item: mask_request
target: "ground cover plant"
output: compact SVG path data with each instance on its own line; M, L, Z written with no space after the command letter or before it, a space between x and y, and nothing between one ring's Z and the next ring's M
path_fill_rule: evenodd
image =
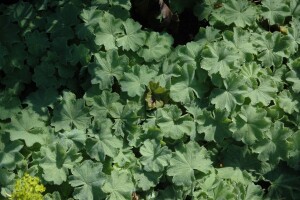
M162 1L164 10L142 16L147 0L140 1L142 6L135 1L123 0L62 0L58 1L37 0L9 2L0 4L0 184L1 192L0 199L93 200L109 199L114 200L131 199L135 200L202 199L214 200L219 199L255 200L264 199L300 199L300 96L300 2L296 0L194 0L184 1L176 0Z

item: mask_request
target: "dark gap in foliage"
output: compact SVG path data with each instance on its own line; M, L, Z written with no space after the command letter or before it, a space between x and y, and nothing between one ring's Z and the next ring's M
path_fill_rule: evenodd
M1 0L0 5L2 4L7 5L9 5L19 2L19 0ZM24 1L25 1L26 0L24 0Z
M138 158L142 157L141 152L140 154L140 149L136 147L134 147L133 146L132 151L135 155L137 159Z
M5 76L5 75L4 71L0 70L0 80L2 80ZM0 82L0 91L3 91L5 89L5 85Z
M262 0L248 0L251 2L256 4L257 5L261 5Z
M196 34L198 33L200 26L203 27L205 27L209 24L205 21L199 22L197 18L193 13L193 10L191 9L186 9L185 11L180 14L179 15L179 24L178 31L174 36L173 34L174 40L174 45L182 45L193 40Z
M114 92L120 94L121 92L121 87L117 79L114 77L113 79L112 92Z
M21 92L19 96L21 102L23 102L28 96L30 94L36 91L38 90L36 89L38 89L36 85L32 80L30 83L26 84L24 84L24 88Z
M169 185L169 181L168 183L165 176L161 176L163 177L161 178L159 183L154 187L154 190L157 191L166 189Z
M200 26L204 27L208 25L208 22L204 21L199 22L197 17L193 13L193 9L191 8L185 9L181 14L173 13L170 21L166 24L163 20L157 19L160 14L160 9L158 1L149 1L149 5L145 6L137 3L133 0L132 1L131 17L135 20L139 22L143 27L145 29L150 29L159 32L165 31L172 35L174 39L174 46L181 45L185 44L193 40L195 35L197 34ZM168 1L165 1L165 4L168 5ZM144 12L140 11L144 9Z
M260 180L255 184L261 186L265 193L266 194L268 189L271 185L272 184L268 181Z

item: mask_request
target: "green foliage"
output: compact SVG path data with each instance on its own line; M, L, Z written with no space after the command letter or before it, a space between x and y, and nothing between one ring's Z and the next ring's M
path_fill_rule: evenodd
M172 0L164 1L179 19L177 33L156 32L134 19L134 3L145 4L149 1L111 0L72 0L19 2L0 6L0 199L90 200L155 199L230 199L237 200L284 199L299 200L300 140L300 57L299 49L300 41L300 3L296 0L222 0L186 1ZM178 45L182 32L192 39L185 44ZM192 34L188 32L196 19L198 26Z

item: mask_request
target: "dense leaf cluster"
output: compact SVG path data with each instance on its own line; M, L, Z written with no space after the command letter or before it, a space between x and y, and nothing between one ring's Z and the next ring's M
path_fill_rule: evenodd
M2 199L12 194L16 181L26 173L39 177L46 189L44 198L48 200L72 199L87 200L107 199L112 200L130 199L137 196L141 199L296 199L300 199L300 105L299 101L300 83L300 2L296 0L221 0L187 1L169 0L171 11L180 13L189 8L205 27L199 27L199 32L190 43L174 47L172 35L151 31L132 19L130 14L131 4L130 0L65 0L57 1L37 0L30 3L20 1L9 6L0 4L0 183Z

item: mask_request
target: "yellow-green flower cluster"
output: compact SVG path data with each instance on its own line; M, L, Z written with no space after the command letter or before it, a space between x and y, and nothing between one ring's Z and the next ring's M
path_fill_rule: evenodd
M17 180L14 186L14 190L9 199L14 200L43 200L43 196L41 193L45 191L45 187L41 184L39 184L40 181L38 177L33 177L28 174L25 174L23 177Z

